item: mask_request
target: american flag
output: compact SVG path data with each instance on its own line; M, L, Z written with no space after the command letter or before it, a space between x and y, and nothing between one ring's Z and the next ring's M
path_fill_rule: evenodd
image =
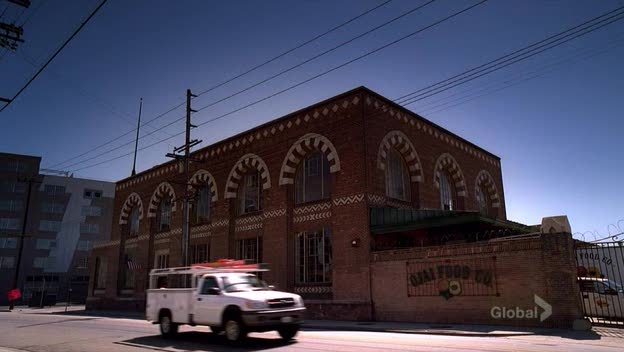
M128 261L127 259L127 265L130 270L137 270L141 269L141 265L129 259Z

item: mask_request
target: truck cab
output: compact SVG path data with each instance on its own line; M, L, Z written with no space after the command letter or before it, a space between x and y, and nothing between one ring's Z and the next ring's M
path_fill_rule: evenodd
M187 324L192 326L201 325L210 326L214 333L224 333L227 340L233 342L240 341L250 332L261 332L275 330L286 340L292 339L297 333L306 308L301 297L295 294L274 290L253 273L267 270L256 264L246 264L240 261L221 261L216 264L212 263L181 268L155 269L150 272L150 287L147 291L146 318L152 323L159 324L162 335L168 337L175 335L180 325Z

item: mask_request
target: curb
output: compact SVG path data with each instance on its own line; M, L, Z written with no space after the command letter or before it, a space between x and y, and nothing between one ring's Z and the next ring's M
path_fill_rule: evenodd
M476 332L472 332L456 330L447 330L425 329L416 330L402 329L374 328L359 326L355 327L339 326L324 326L305 323L301 325L303 329L318 330L345 331L383 332L409 334L436 335L451 336L474 337L502 337L525 336L537 335L533 332L504 332L496 333Z

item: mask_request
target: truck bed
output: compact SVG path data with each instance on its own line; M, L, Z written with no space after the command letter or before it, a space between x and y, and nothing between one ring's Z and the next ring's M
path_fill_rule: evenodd
M146 312L146 320L153 322L157 322L159 318L158 314L163 309L170 309L172 316L172 321L176 323L185 324L189 324L189 314L191 314L193 300L192 302L193 294L195 289L191 288L163 288L159 289L147 289Z

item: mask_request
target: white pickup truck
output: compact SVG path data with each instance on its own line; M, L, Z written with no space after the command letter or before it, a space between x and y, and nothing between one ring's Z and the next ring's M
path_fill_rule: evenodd
M251 272L267 271L245 265L231 265L223 267L206 267L198 266L162 269L155 269L150 272L150 289L147 290L146 315L147 320L155 324L159 324L161 333L165 337L170 337L176 334L180 324L209 326L213 332L219 334L223 332L229 342L239 342L250 332L262 332L276 330L284 340L291 340L297 333L306 308L302 299L299 295L274 290Z

